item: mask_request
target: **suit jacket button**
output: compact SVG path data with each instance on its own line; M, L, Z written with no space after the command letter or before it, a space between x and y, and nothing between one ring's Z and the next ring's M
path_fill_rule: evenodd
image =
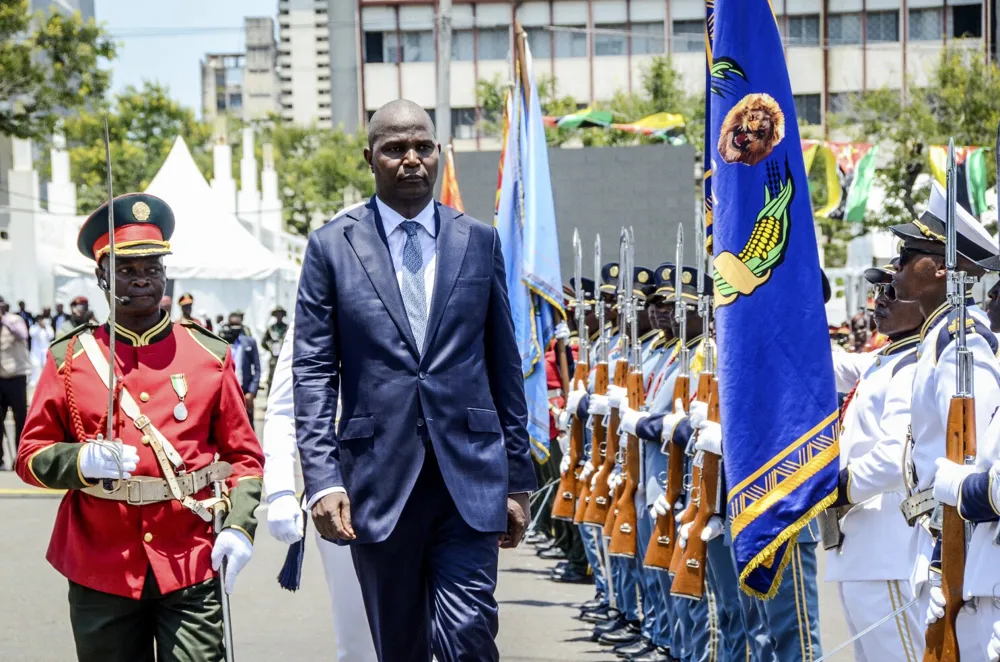
M420 418L418 418L416 423L417 427L423 427L425 423L424 419Z
M425 372L423 371L421 371L420 373L419 371L418 378L421 380L425 380L427 376Z

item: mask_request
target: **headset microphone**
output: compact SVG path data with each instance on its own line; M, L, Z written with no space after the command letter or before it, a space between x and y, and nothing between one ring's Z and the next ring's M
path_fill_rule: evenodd
M131 301L130 297L126 296L115 296L115 298L121 305L126 306L130 305ZM109 284L107 280L102 277L99 281L99 286L106 291L110 293L110 288Z

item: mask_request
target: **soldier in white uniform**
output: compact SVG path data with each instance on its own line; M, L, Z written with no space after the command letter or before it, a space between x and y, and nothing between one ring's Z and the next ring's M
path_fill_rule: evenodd
M826 516L840 519L841 545L828 550L825 581L837 583L849 631L853 637L911 601L914 595L910 580L916 562L910 551L911 530L898 509L905 496L902 468L910 418L910 408L920 329L924 319L916 302L896 301L891 283L894 266L866 270L865 278L876 287L874 315L879 332L889 337L892 343L878 351L864 354L833 353L838 392L849 393L841 418L838 500ZM924 648L924 614L915 604L853 643L856 662L909 662L922 659Z
M892 278L898 299L917 302L926 320L921 330L911 407L911 441L904 477L909 498L905 503L909 519L914 522L911 541L916 558L913 582L922 599L928 602L927 619L931 623L942 615L943 596L932 578L931 563L936 537L928 523L937 500L952 491L952 474L943 475L941 485L936 485L937 460L946 454L945 444L948 410L957 389L957 327L947 300L945 258L945 194L935 182L928 207L918 221L890 228L902 241L898 271ZM966 660L983 659L992 629L993 597L1000 567L1000 548L991 544L996 523L977 525L969 543L964 581L965 596L976 609L963 609L958 616L957 627L961 654ZM976 460L977 470L985 471L1000 458L1000 450L985 432L1000 403L1000 364L996 361L997 337L990 331L987 315L968 297L967 344L974 358L973 372L976 436L979 441ZM979 222L959 205L956 213L958 269L979 278L985 271L975 263L997 254L997 244Z

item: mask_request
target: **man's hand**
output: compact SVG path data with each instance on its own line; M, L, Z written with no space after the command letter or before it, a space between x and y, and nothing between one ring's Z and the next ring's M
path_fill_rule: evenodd
M346 493L336 492L324 496L312 507L312 517L317 530L323 538L333 541L340 540L350 541L356 538L351 522L350 500Z
M244 395L245 405L248 410L252 410L254 408L255 404L256 397L256 393L245 393Z
M526 492L507 496L507 532L500 537L499 542L500 547L506 549L516 548L520 543L524 535L530 516L530 509L529 496Z

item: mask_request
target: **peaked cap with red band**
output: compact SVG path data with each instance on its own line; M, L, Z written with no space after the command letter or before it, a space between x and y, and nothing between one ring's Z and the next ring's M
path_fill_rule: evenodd
M164 200L144 193L127 193L113 199L116 256L133 257L171 254L169 240L175 229L175 219L172 211ZM108 232L109 208L106 202L86 220L80 230L77 246L83 255L97 262L109 252L110 237Z

